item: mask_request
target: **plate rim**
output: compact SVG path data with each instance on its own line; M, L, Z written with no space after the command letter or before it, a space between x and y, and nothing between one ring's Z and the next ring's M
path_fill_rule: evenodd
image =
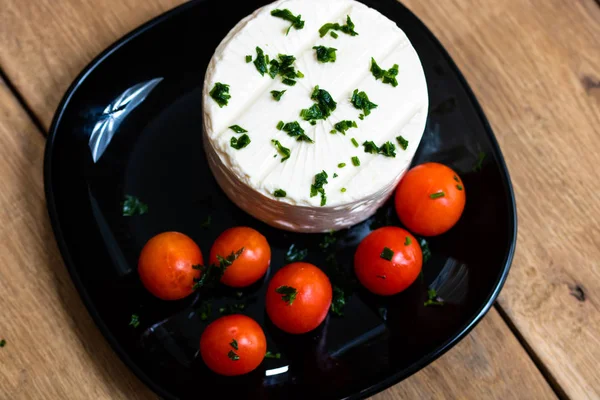
M132 30L113 43L91 60L74 79L65 92L55 111L46 139L43 166L43 177L46 206L55 239L65 265L77 291L90 316L112 349L131 372L156 394L165 399L179 399L174 395L165 390L145 373L129 356L104 322L97 311L78 275L62 230L56 205L52 181L52 164L55 140L63 115L69 104L72 97L79 87L102 62L123 46L155 26L179 14L210 0L191 0L175 7L155 17ZM407 7L399 0L391 0L398 6L403 7L414 19L417 25L423 30L456 75L483 126L492 145L499 166L508 197L510 246L503 262L502 272L494 284L494 288L472 318L458 329L459 333L454 335L432 352L424 356L410 367L345 398L356 399L368 397L385 390L411 376L436 360L465 338L490 310L502 289L505 283L513 261L516 248L518 223L515 194L509 171L497 139L485 114L466 79L444 46L428 27Z

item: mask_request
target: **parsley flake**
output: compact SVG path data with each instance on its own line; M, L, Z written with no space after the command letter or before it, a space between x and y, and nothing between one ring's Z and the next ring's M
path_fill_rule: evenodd
M1 339L0 342L0 348L5 347L6 343L7 343L5 339Z
M236 339L232 339L232 342L230 342L230 345L233 349L238 350L238 343Z
M283 126L284 128L285 123L283 121L279 121L279 122L276 127L278 130L282 130Z
M228 105L228 102L231 97L229 93L229 85L217 82L213 88L209 93L209 94L215 101L219 106L221 108Z
M232 130L236 133L247 133L248 131L238 125L233 125L228 128Z
M391 261L394 255L394 253L390 248L386 247L385 246L380 255L380 258L384 259L388 261Z
M333 176L333 178L337 178L339 175L336 173L334 173Z
M344 193L348 190L345 188L341 188L341 192Z
M344 291L339 287L334 285L332 289L333 289L333 295L331 304L330 308L333 313L338 316L343 316L343 309L346 304L346 297Z
M241 247L238 251L232 253L224 258L218 254L216 257L220 265L210 264L208 266L200 265L193 265L192 268L202 271L200 278L196 279L193 288L195 290L201 287L216 285L219 282L225 271L243 252L245 248Z
M210 316L212 312L212 306L210 302L203 302L200 307L200 318L202 321L206 321Z
M361 164L359 158L357 156L353 156L355 157L352 157L352 162L354 166L360 166Z
M137 314L133 314L131 315L131 319L129 325L130 326L134 326L132 327L137 328L139 325L140 324L139 317Z
M408 148L409 142L404 137L400 135L401 136L396 137L396 139L400 147L404 150L405 150Z
M290 158L291 154L291 150L290 149L285 147L277 140L273 139L271 141L276 148L278 152L282 157L281 163L282 162L283 162Z
M365 116L370 115L372 109L379 107L377 104L373 103L369 100L368 95L364 91L360 91L360 93L358 89L355 89L351 98L351 102L356 109L362 110Z
M281 98L286 91L287 90L279 91L274 90L272 91L271 92L272 96L276 101L280 101L281 99Z
M355 36L359 34L354 30L355 26L350 17L351 16L347 16L346 25L341 25L338 23L327 23L322 26L319 30L320 37L324 37L330 30L337 30L347 34L351 36Z
M346 131L351 128L356 128L358 127L356 122L355 121L347 120L342 120L334 125L335 130L345 135ZM336 131L332 131L333 134Z
M411 238L408 236L406 236L405 240L405 244L404 242L405 246L406 246L410 245L412 242Z
M238 354L237 354L232 350L230 350L228 354L228 357L233 361L238 361L240 358Z
M246 63L248 63L252 62L252 57L251 55L247 55L245 58Z
M325 119L331 115L331 112L335 110L337 106L337 104L333 99L329 92L323 89L321 89L316 85L311 95L311 99L317 103L312 106L308 109L303 109L300 113L300 115L304 120L308 121L320 119Z
M228 304L223 307L219 308L219 313L223 315L230 315L238 313L242 311L246 308L246 305L242 303L238 304Z
M267 60L263 51L260 47L257 46L256 49L257 55L253 63L258 71L263 77L266 72L268 72L267 64Z
M280 359L281 357L281 353L273 353L269 351L267 351L264 358L269 359Z
M428 195L432 199L436 199L441 198L445 196L445 193L442 191Z
M316 54L317 60L323 63L331 62L335 62L336 60L336 53L337 49L329 47L321 46L314 46L313 49L316 50Z
M354 146L358 148L359 146L359 144L355 138L352 138L351 141Z
M338 168L344 168L346 165L346 163L339 163L338 166Z
M374 58L371 58L371 67L370 71L371 71L376 80L382 79L382 83L391 85L397 88L398 84L396 77L398 74L398 65L394 63L393 67L388 70L384 70L379 67L376 62Z
M282 295L282 300L288 303L288 305L292 305L298 294L298 292L296 288L288 286L281 286L277 288L276 287L275 292Z
M247 146L252 142L247 134L244 134L238 138L234 137L233 136L230 140L230 144L234 149L239 150L246 147Z
M426 263L431 257L431 252L429 248L428 242L424 239L420 239L419 242L419 244L421 248L423 256L423 263Z
M122 204L122 215L127 217L131 216L142 215L146 214L148 211L148 205L139 200L141 199L131 195L125 195L125 198Z
M331 30L330 34L332 38L336 39L338 38L338 34L336 32L332 31Z
M395 145L389 141L385 143L380 147L376 145L373 141L365 141L363 144L365 153L379 154L383 155L387 157L396 157L395 149Z
M278 189L274 191L274 197L279 198L286 197L287 194L285 190L282 189Z
M295 86L296 82L295 80L287 78L286 78L282 80L282 83L289 86Z
M301 20L301 15L296 16L288 9L275 9L271 11L271 15L275 17L281 18L292 23L290 27L285 31L287 36L292 27L298 30L304 28L305 21Z
M326 195L325 190L323 186L328 183L327 179L329 175L324 171L323 171L315 175L315 180L311 187L310 197L313 197L320 193L321 197L321 206L324 206L326 203Z
M431 288L427 291L428 295L428 299L425 303L424 301L424 306L438 305L441 306L444 304L442 299L438 297L437 292L435 289Z
M296 137L296 141L305 141L311 143L315 143L310 137L306 135L304 130L297 121L293 121L285 124L282 128L282 130L292 137Z
M456 187L459 191L462 191L463 190L463 186L459 184L457 184Z
M285 261L288 263L301 261L305 259L308 254L308 249L299 249L293 244L292 244L286 253L285 257Z

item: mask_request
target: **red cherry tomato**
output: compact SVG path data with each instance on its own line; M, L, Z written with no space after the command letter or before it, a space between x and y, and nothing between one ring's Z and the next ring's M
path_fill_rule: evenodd
M385 227L376 230L369 234L359 245L355 253L354 264L355 273L362 285L375 294L384 295L392 295L403 291L413 283L421 272L422 264L422 251L415 238L406 230L396 227Z
M332 300L332 288L328 277L317 267L309 263L297 262L285 266L274 275L269 284L266 297L266 310L269 317L276 326L286 332L294 334L306 333L318 327L326 317Z
M210 251L210 264L220 265L216 255L225 258L233 252L237 252L242 248L244 249L240 256L226 269L221 281L222 283L231 287L243 287L248 286L254 283L264 276L270 264L271 254L270 247L265 237L257 231L251 228L245 227L234 227L225 231L217 238Z
M202 359L209 368L219 374L229 376L241 375L251 372L259 366L266 354L266 339L263 331L259 324L251 318L240 314L236 314L219 318L206 327L200 338L200 351Z
M200 271L191 267L203 264L203 259L201 251L194 241L186 235L176 232L166 232L157 235L148 241L142 250L138 263L138 272L144 286L155 296L164 300L178 300L190 295L193 291L194 279L200 278Z
M396 189L395 204L397 215L405 226L414 233L426 236L434 236L444 233L454 226L460 218L464 209L466 200L464 184L460 178L453 170L446 166L438 163L426 163L415 167L406 174Z

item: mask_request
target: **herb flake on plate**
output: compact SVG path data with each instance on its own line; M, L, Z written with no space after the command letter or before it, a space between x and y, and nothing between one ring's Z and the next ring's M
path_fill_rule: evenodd
M148 208L147 204L143 203L140 199L134 196L130 195L126 195L122 205L122 215L127 217L131 216L142 215L146 214L148 212Z
M329 47L321 46L314 46L313 49L316 50L316 56L318 61L323 63L334 62L336 61L336 53L337 49Z
M246 134L242 134L239 138L233 137L230 139L230 144L234 149L239 150L248 146L251 142L250 137Z
M360 91L360 93L358 89L355 89L351 98L351 102L356 109L362 110L365 116L370 115L372 109L378 108L378 105L370 101L368 95L364 91ZM360 120L361 119L359 115Z
M283 146L278 140L272 139L271 141L276 148L278 152L282 157L281 163L282 162L283 162L290 158L291 154L291 150L290 149Z
M390 69L386 70L379 67L374 58L371 58L371 67L370 71L371 71L376 80L382 79L382 83L391 85L397 88L398 84L396 77L399 73L398 69L399 67L396 63Z
M296 288L288 286L281 286L277 288L276 287L275 292L282 295L282 300L286 302L287 304L291 306L295 300L297 296L298 292Z
M288 35L292 27L298 30L304 28L305 21L301 20L301 15L296 16L288 9L275 9L271 11L271 15L275 17L283 19L292 23L285 33Z
M341 26L339 23L327 23L322 26L319 30L320 37L324 37L330 30L337 30L347 34L351 36L356 36L359 34L355 30L355 25L351 19L349 15L347 15L346 24Z
M388 261L391 261L394 255L394 254L393 250L385 246L380 255L380 258L384 259Z
M219 106L221 108L228 105L228 102L231 97L229 93L229 85L217 82L213 88L208 94L212 97Z
M324 185L328 183L327 179L329 175L324 171L323 171L315 175L314 183L311 186L310 197L313 197L320 193L321 197L321 201L320 205L323 206L326 204L326 195Z

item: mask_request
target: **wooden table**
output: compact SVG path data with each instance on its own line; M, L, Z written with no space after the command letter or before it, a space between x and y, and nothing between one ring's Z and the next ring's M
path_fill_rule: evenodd
M378 395L377 399L596 399L600 398L600 297L600 239L600 37L600 6L596 0L403 0L441 40L464 73L487 114L506 157L516 191L519 216L518 247L512 271L495 307L466 339L439 360L407 380ZM112 0L98 1L68 0L3 0L0 13L0 254L0 337L7 340L0 352L0 399L143 399L155 397L118 359L96 328L79 299L58 254L45 209L42 179L44 137L58 102L73 78L95 55L126 32L177 4L182 0Z

